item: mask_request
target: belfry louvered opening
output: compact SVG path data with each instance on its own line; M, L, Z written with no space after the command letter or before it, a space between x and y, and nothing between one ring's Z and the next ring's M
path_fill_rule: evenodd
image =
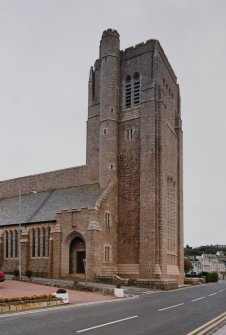
M128 75L126 78L125 97L125 102L126 108L130 108L131 106L131 88L132 90L131 83L131 77Z
M140 104L140 77L139 73L135 73L133 77L133 93L134 105L136 105Z

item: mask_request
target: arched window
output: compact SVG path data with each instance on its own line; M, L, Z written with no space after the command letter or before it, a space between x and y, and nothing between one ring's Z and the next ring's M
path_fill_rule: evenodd
M51 233L51 229L49 226L47 229L47 256L49 256L49 244Z
M5 257L8 258L9 256L9 251L8 253L9 247L9 234L7 230L5 233Z
M14 232L10 231L10 258L14 257L13 256L13 243L14 245L13 241L14 243L13 238L13 233Z
M136 72L133 77L133 99L134 105L136 105L140 104L140 77L139 73Z
M125 93L125 104L126 108L130 108L131 106L131 77L128 75L126 78Z
M15 257L18 257L18 233L16 229L14 232L15 239L14 241L15 251Z
M40 230L38 227L37 232L37 257L40 257L41 253L41 241Z
M33 227L32 232L32 257L35 257L36 255L36 237L35 230Z
M42 231L42 256L45 257L46 255L46 230L43 226Z

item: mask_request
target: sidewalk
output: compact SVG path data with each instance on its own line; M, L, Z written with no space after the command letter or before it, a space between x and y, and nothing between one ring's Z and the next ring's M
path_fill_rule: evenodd
M34 283L25 282L14 280L8 279L0 285L0 297L8 298L12 297L21 296L28 296L44 294L51 294L57 291L57 287L47 286L46 283L50 284L53 283L59 287L63 287L67 285L73 284L73 281L56 280L52 280L40 278L34 278ZM69 301L71 304L100 301L109 300L115 299L115 297L110 295L104 295L100 293L79 291L67 289L69 296Z
M34 283L45 285L60 285L61 287L73 285L74 281L73 280L59 279L53 279L45 278L33 277L32 280L33 284ZM101 289L114 289L116 285L112 284L107 284L103 283L79 281L79 283L83 285L84 286L91 287L95 287Z
M226 325L224 325L224 326L214 333L214 335L226 335Z

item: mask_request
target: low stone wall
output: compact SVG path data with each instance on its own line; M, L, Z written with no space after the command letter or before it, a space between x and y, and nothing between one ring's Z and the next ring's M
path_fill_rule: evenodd
M116 276L98 276L97 278L97 282L102 282L110 284L116 284L114 283L119 282L124 286L135 286L141 288L148 288L160 290L170 290L177 289L178 287L178 282L173 280L155 280L151 281L147 279L132 279L124 278L114 275Z
M46 307L55 306L63 304L63 300L61 299L54 298L52 299L46 299L33 301L29 300L3 303L0 303L0 312L12 312L24 310L40 308Z
M153 280L155 281L151 281L151 288L161 290L170 290L177 289L178 287L178 282L176 281L159 280L158 280Z
M150 288L151 286L150 280L142 279L137 279L135 283L136 286L142 288Z
M202 284L206 282L205 278L190 278L188 277L184 279L184 284L189 285L194 285L192 286Z

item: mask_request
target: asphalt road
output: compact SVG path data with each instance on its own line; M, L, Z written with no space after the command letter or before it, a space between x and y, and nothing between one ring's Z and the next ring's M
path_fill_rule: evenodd
M139 295L135 298L83 306L70 305L56 308L51 310L47 309L45 310L33 311L10 314L0 314L0 334L15 335L73 335L82 334L91 335L185 335L205 323L226 311L226 282L199 286L183 289L173 291L153 293L144 289L134 291Z

